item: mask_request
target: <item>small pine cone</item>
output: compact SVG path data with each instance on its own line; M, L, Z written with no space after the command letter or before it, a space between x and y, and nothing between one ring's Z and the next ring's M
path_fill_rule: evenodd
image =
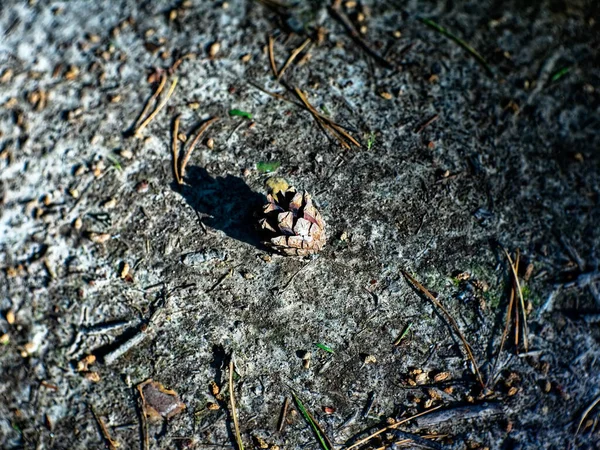
M260 229L270 238L262 243L279 253L290 256L304 256L319 252L326 243L325 224L320 213L314 206L310 195L306 192L297 192L295 188L291 187L284 190L267 195L268 204L264 205L259 224Z

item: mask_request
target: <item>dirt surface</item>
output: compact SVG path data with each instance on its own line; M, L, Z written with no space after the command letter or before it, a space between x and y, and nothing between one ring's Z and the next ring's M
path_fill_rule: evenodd
M92 410L121 448L144 448L144 427L150 448L233 448L235 440L228 385L230 359L235 363L234 389L242 438L246 448L319 448L317 439L292 402L281 430L279 419L285 399L296 393L335 447L349 446L390 422L439 407L431 413L368 441L360 448L389 448L412 432L408 445L426 445L413 435L442 434L430 448L600 448L599 407L586 410L600 396L599 296L600 194L600 44L599 7L596 1L484 2L345 2L340 10L384 62L368 55L323 1L299 2L294 8L272 8L251 0L168 2L20 2L8 0L0 10L0 448L91 449L110 447ZM275 174L312 193L327 223L328 244L320 255L302 259L270 255L260 244L251 215L266 193L262 162L281 163ZM520 334L517 356L512 327L501 355L497 356L513 283L504 248L519 262L520 285L528 315L528 352ZM186 408L167 420L143 421L138 385L150 378L177 392ZM180 132L190 137L205 119L219 117L194 149L181 188L173 178L171 148L173 119L181 114ZM290 89L299 86L316 109L348 129L363 146L344 149L305 109L262 92L258 87L300 103ZM135 137L130 134L163 73L166 92L176 76L179 81L166 107ZM426 286L448 311L471 346L487 389L481 388L461 341L442 311L405 279L402 269ZM268 34L272 35L277 68L309 36L314 40L277 81L272 77L267 50ZM468 51L418 19L429 18L475 47L493 69L492 78ZM252 113L252 119L227 114L233 109ZM215 399L211 380L222 389Z

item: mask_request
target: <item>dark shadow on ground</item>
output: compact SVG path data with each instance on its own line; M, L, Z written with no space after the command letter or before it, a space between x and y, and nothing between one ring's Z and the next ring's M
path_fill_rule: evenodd
M223 231L228 236L264 250L259 234L255 228L254 212L267 201L264 195L254 192L241 178L230 175L212 178L205 169L197 166L192 166L187 169L185 180L186 184L180 186L174 183L173 188L181 193L187 202L199 215L203 223L208 227Z

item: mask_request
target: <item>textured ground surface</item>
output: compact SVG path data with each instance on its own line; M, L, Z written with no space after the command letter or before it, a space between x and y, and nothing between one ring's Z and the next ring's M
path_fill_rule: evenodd
M600 395L600 369L598 284L584 282L598 272L600 236L600 126L599 11L596 2L445 2L367 2L365 39L396 68L388 70L365 55L320 1L300 2L288 19L251 0L172 2L6 2L0 6L0 374L0 448L105 448L91 405L121 448L141 448L137 385L150 377L177 391L187 408L166 422L148 425L150 448L232 448L227 391L220 402L213 398L209 382L226 386L228 362L232 354L237 368L235 387L242 437L249 449L263 441L281 448L318 448L317 441L300 415L289 412L284 430L278 432L278 418L285 398L295 390L337 447L361 431L376 430L387 418L407 416L438 405L451 412L435 422L409 425L404 431L448 435L439 442L451 448L565 448L599 448L598 408L592 410L576 437L581 413ZM267 255L259 246L248 215L262 199L266 175L256 169L260 160L282 163L276 174L313 193L328 224L329 244L318 257L306 260ZM304 38L288 31L302 26L326 30L301 66L291 66L281 79L304 90L313 106L348 127L364 147L345 151L325 135L307 111L264 94L251 84L283 94L286 89L272 78L266 51L267 33L275 34L275 57L279 67ZM511 339L493 371L508 302L509 268L501 248L521 252L520 274L526 301L530 306L530 356L516 356ZM175 188L171 167L171 123L181 113L181 132L188 134L211 115L221 117L205 137L215 140L211 150L203 139L192 155L182 190ZM192 52L173 73L180 81L167 106L136 139L127 135L154 89L148 76ZM431 306L401 276L403 268L438 295L471 344L491 393L483 399L459 341ZM495 80L459 46L417 20L418 15L435 20L473 45L494 68ZM109 365L106 357L156 312L143 341ZM78 373L77 362L92 353L99 361ZM381 448L400 437L384 436L364 448ZM253 113L253 122L227 114L233 108ZM482 412L465 421L460 418L465 405ZM94 325L127 321L121 329L94 329ZM397 348L391 344L410 323L412 328ZM131 266L130 278L119 277L124 262ZM448 381L434 381L433 374L449 371ZM309 369L302 366L304 351L312 355ZM212 60L208 51L216 41L221 47ZM220 410L207 410L207 402L219 402ZM329 346L333 355L317 348L315 342ZM432 377L417 377L415 367Z

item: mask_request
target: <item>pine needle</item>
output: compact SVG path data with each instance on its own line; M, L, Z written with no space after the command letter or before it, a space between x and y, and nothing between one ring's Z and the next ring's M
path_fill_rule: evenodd
M443 406L438 406L419 413L407 418L401 420L395 423L377 431L374 433L358 441L345 449L346 450L351 450L360 446L377 436L388 431L396 428L403 424L421 416L428 414L432 412L441 408Z
M161 76L159 85L155 91L146 103L135 124L136 128L138 124L149 112L151 106L156 100L164 88L167 78L164 72Z
M183 178L185 174L185 170L191 156L192 152L195 147L197 143L207 130L218 118L212 117L203 123L196 134L196 135L190 144L181 163L179 174L179 178L178 183L181 184L183 183Z
M444 307L426 288L410 275L406 271L402 270L402 274L406 277L408 281L421 291L436 307L442 311L452 326L462 342L469 359L473 365L478 380L483 388L485 385L470 346L460 329L457 323L454 319Z
M157 106L150 114L136 129L134 133L135 136L139 137L140 134L164 107L172 95L176 87L178 82L178 78L176 76L173 80L171 85L166 95L163 99Z
M268 35L268 52L271 69L275 78L278 78L278 76L276 64L274 56L274 39L272 35Z
M178 166L179 168L178 160L178 156L179 152L178 147L178 137L179 131L180 115L178 114L174 119L173 123L172 138L172 147L173 169L174 175L176 180L178 184L181 184L181 179L179 173Z
M477 52L474 48L465 41L452 33L443 27L439 25L433 21L429 19L423 18L418 18L419 21L423 23L447 37L456 43L460 46L475 58L484 68L490 77L494 78L494 73L492 69L483 56Z
M300 399L292 391L292 395L296 405L306 421L311 427L319 442L323 450L329 450L333 448L332 444L329 440L325 435L321 428L318 424L314 419L310 413L304 406Z
M237 415L235 399L234 392L233 382L234 364L232 359L229 365L229 393L231 409L231 415L233 419L235 432L236 441L238 450L244 450L244 447L240 431Z
M523 318L523 344L526 353L528 350L528 331L526 311L525 304L515 264L513 263L512 259L507 251L503 247L503 250L509 262L509 263L520 302L522 318Z
M297 57L306 47L312 40L308 37L300 46L293 50L281 69L279 71L277 75L276 74L277 79L281 79L281 78L286 70L293 62Z
M579 434L580 429L584 422L586 418L589 414L595 407L597 405L600 403L600 396L599 396L585 409L578 424L577 431L576 429L575 435Z

